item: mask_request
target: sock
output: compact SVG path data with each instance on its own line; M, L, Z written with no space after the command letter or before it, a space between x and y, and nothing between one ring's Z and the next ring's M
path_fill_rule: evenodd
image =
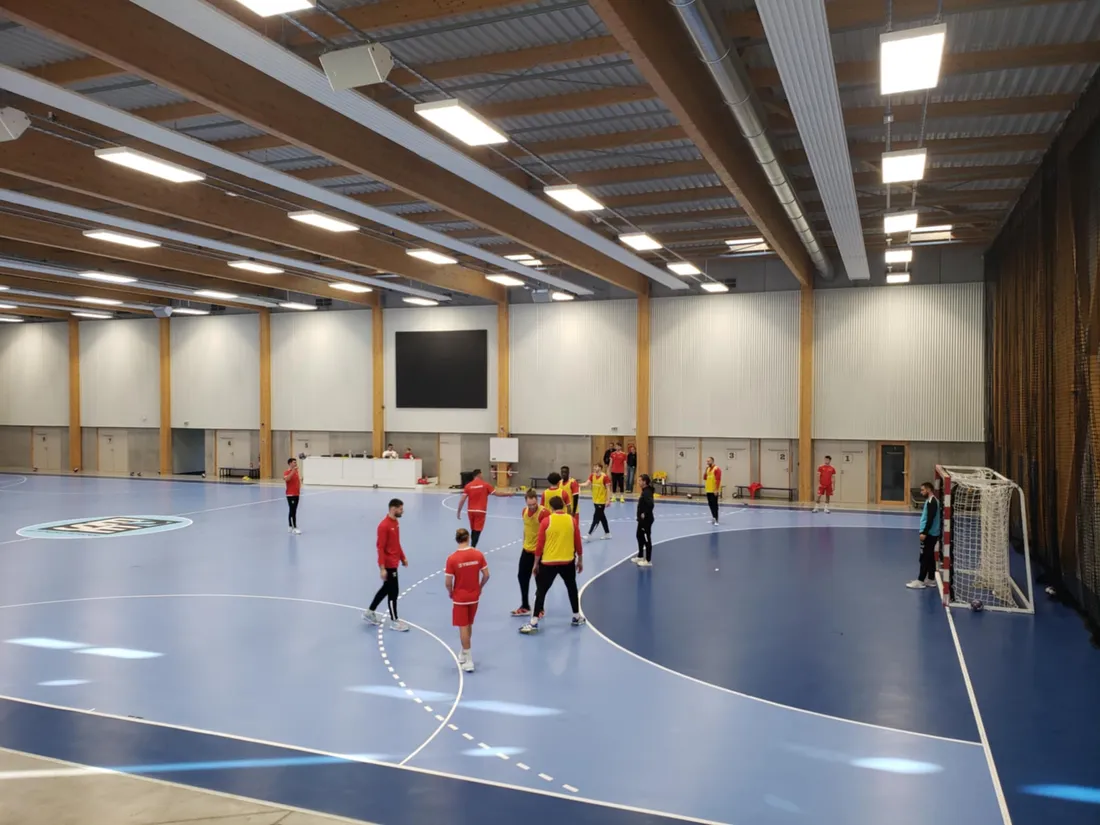
M579 619L580 618L580 614L579 612L575 612L573 615L574 620L575 619Z
M539 619L537 614L533 614L531 618L530 623L532 626L537 626L538 624Z

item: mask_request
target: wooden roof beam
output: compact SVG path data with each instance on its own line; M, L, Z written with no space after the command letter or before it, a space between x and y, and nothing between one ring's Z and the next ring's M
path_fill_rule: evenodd
M4 0L0 5L7 16L182 94L221 112L363 174L406 191L511 238L540 253L553 256L574 267L635 293L646 287L646 279L632 267L581 242L570 233L536 221L525 212L380 135L363 128L321 104L125 0L100 0L93 9L80 0L54 0L46 5L34 0Z
M590 4L633 60L636 66L672 113L729 191L746 210L760 231L803 284L813 285L814 269L809 254L754 157L707 71L700 61L694 58L694 49L675 12L668 3L640 3L635 0L591 0Z

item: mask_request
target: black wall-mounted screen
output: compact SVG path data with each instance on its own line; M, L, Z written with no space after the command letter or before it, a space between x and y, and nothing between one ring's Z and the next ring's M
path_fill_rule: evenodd
M396 407L401 408L462 409L486 409L488 405L488 354L487 329L475 330L414 332L395 332L395 347Z

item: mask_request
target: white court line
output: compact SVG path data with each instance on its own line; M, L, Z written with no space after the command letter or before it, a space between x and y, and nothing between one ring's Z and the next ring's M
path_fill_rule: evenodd
M833 721L895 733L978 747L982 747L981 743L890 727L826 714L777 702L737 691L696 678L672 669L646 658L620 645L606 636L589 620L587 626L598 636L608 644L636 659L665 672L704 686L732 695L778 708ZM738 532L745 533L760 529L798 529L782 526L736 528L724 530L716 529L673 537L654 542L654 546L686 538L726 532ZM637 553L631 553L586 581L580 589L579 595L582 599L587 588L602 576L626 562ZM900 529L883 525L873 525L885 529ZM650 575L652 570L640 571L640 575Z
M25 537L23 538L17 539L0 542L0 546L13 544L18 543L32 541L36 539Z
M15 476L16 480L11 483L0 484L0 492L4 492L11 488L25 483L28 481L28 477L24 476Z
M954 623L950 606L945 605L944 608L963 678L986 759L1004 825L1012 825L1012 820L981 715L975 691L972 684L958 634ZM941 593L943 586L938 570L935 577Z
M212 508L173 514L173 515L179 517L207 513L239 508L280 501L285 503L287 497L281 496L274 498L257 500L219 507ZM304 499L339 492L339 490L333 489L307 494L300 497Z

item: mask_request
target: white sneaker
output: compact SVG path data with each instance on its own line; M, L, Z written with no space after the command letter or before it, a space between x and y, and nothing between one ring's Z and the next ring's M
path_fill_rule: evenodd
M583 542L587 543L592 541L592 537L591 534L586 534L583 538Z
M409 629L409 625L405 622L401 620L391 620L389 623L388 628L393 631L402 632L407 632Z
M290 527L288 527L288 534L293 534L294 532L294 528Z
M916 590L917 589L925 589L925 583L919 580L913 580L906 584L907 588Z
M602 536L601 540L605 540L604 541L612 539L612 535L609 533L607 533Z
M293 527L292 533L296 535L300 535L302 531L299 529L295 527L294 529Z
M634 556L630 558L630 562L634 564L640 564L643 559L642 557Z
M382 615L376 611L367 610L362 613L362 618L374 625L380 626L384 623L384 619Z
M463 672L472 673L475 669L474 663L471 656L468 656L460 661L460 666Z
M638 561L638 567L647 568L652 567L652 562L644 559Z
M820 512L820 509L816 504L812 511L812 513L816 513Z
M935 578L925 580L925 587L932 588L936 588L937 584Z
M824 509L824 513L827 514L828 514L831 512L829 507L827 505Z

